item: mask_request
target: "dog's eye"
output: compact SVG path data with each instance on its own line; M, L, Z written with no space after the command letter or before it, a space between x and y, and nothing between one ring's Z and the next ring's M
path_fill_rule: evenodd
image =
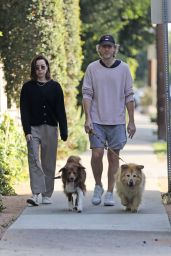
M127 177L130 177L129 173L128 175L127 173Z
M135 178L136 176L134 173L133 177Z

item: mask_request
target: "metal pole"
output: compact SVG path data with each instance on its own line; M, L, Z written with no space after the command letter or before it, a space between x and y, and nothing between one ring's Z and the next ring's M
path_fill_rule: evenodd
M167 144L167 157L168 177L168 193L171 193L171 117L170 98L169 78L169 59L168 40L168 0L163 0L162 3L162 15L163 21L164 41L164 53L163 51L164 57L164 80L166 96L166 122L167 128L166 126Z

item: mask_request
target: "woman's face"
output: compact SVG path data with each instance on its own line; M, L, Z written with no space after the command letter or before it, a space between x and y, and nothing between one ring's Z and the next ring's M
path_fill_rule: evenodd
M36 63L36 68L35 66L36 70L37 80L46 80L46 73L48 69L48 65L47 67L45 60L43 59L39 59L41 60L37 60Z

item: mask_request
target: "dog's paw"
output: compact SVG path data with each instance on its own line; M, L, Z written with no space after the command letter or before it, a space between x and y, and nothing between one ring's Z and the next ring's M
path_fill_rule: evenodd
M121 202L123 206L127 206L128 204L129 203L125 200L122 200Z
M83 207L77 207L77 212L80 213L81 213L83 209L81 208Z
M70 208L72 207L68 208L68 211L73 211L74 209L75 208Z
M127 206L125 210L128 212L132 211L130 210L132 209L128 207Z
M138 209L131 209L132 214L133 213L137 213L138 211Z

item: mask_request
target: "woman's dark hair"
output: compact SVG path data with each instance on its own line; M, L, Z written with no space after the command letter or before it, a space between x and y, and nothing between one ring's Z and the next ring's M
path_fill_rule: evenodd
M31 69L30 78L34 80L37 80L36 69L36 64L37 60L44 60L48 68L45 76L47 80L51 79L50 70L49 63L47 59L42 55L41 54L36 56L35 56L32 61L31 64Z

